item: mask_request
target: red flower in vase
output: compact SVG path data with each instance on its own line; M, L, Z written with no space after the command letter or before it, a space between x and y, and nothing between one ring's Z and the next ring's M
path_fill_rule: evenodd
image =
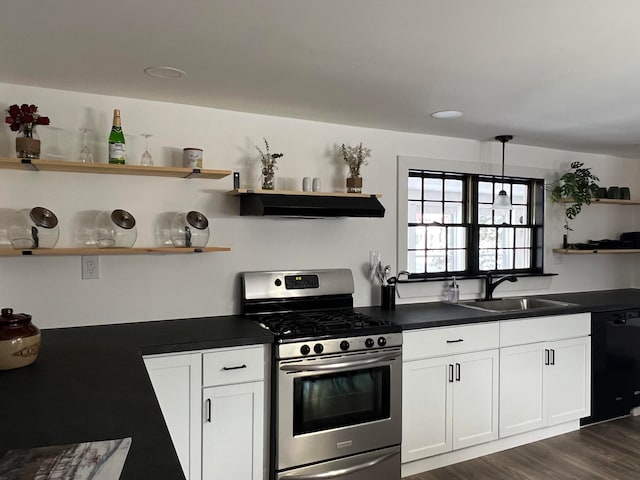
M8 109L9 116L7 116L5 121L9 124L12 131L22 131L26 133L32 132L35 125L50 125L50 117L42 116L38 113L38 107L34 105L23 104L20 106L13 104Z

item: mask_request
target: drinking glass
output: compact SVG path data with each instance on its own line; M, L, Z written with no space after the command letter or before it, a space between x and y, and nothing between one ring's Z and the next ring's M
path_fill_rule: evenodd
M83 138L83 146L80 152L79 161L83 163L93 163L93 156L91 151L88 146L88 134L91 130L83 128L78 129L82 132Z
M151 134L144 133L140 135L145 138L145 152L141 155L140 165L145 166L152 166L153 164L153 160L151 155L148 150L148 138L154 136Z

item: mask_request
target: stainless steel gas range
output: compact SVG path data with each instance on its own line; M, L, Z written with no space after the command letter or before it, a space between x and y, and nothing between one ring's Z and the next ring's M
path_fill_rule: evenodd
M306 271L250 272L243 274L243 312L276 335L272 366L271 480L302 480L338 478L342 480L360 480L369 479L400 480L402 340L400 329L389 322L353 310L353 280L351 271L346 269Z

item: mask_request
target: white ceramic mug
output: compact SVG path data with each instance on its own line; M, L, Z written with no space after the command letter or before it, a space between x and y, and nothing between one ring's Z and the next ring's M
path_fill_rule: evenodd
M308 192L312 191L312 181L311 177L304 177L302 183L302 190L306 192Z
M312 188L313 192L320 192L321 190L321 182L320 178L316 177L314 177L312 183Z

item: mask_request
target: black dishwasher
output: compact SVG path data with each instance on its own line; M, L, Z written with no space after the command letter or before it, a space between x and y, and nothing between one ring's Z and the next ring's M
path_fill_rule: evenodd
M581 422L583 425L628 415L631 409L640 406L640 308L592 313L592 415Z

